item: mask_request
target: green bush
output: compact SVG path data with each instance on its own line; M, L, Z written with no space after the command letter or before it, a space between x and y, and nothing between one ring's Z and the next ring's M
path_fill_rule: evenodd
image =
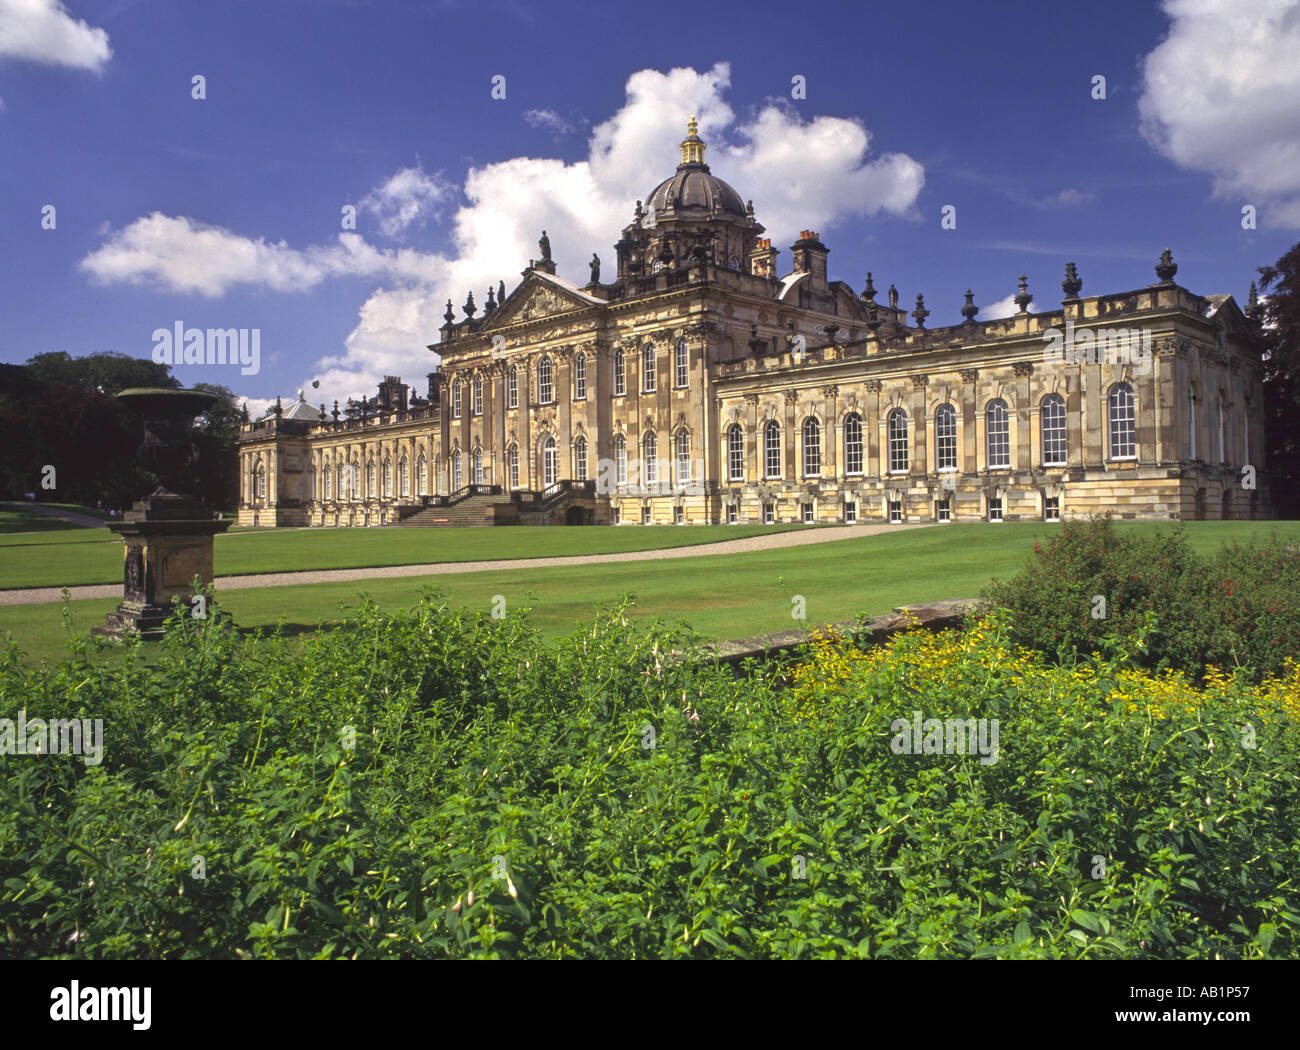
M1281 675L1288 659L1300 656L1300 553L1276 536L1264 543L1225 546L1215 558L1201 558L1191 548L1181 526L1165 534L1116 532L1108 518L1066 522L1044 546L1037 545L1023 572L1011 580L993 582L983 596L1009 612L1012 639L1067 664L1083 654L1103 652L1106 640L1134 635L1153 617L1155 626L1147 632L1140 663L1153 669L1169 667L1198 676L1210 667L1243 668L1253 677Z
M0 716L104 718L105 754L97 766L70 755L0 757L0 956L73 958L686 957L1273 957L1296 953L1296 681L1265 690L1227 682L1197 708L1169 683L1130 668L1121 655L1073 669L1053 668L1007 646L998 628L900 637L884 649L825 667L812 650L793 679L773 663L742 677L692 654L685 632L635 627L615 608L560 643L543 643L520 611L500 621L449 610L432 594L411 612L389 616L369 605L295 651L286 641L243 638L218 615L203 623L177 619L156 663L147 666L138 645L98 655L82 640L62 663L30 669L11 645L0 653ZM918 709L939 717L958 712L1001 719L1001 759L990 766L960 755L894 755L889 723ZM1098 854L1109 871L1092 877Z

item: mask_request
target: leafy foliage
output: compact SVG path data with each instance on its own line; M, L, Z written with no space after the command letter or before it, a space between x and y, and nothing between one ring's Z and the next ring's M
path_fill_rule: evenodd
M614 607L558 644L542 643L522 610L499 621L452 611L430 592L416 610L390 616L369 605L301 648L243 637L217 611L206 623L177 617L157 663L147 666L137 645L109 655L74 637L68 659L30 671L11 645L0 657L0 716L104 718L106 753L98 766L69 755L0 757L0 956L318 958L437 957L1258 957L1296 954L1295 819L1300 674L1259 687L1222 677L1200 693L1175 674L1155 678L1131 665L1130 646L1067 670L1009 644L1002 621L942 635L906 634L868 655L832 638L809 650L791 680L778 665L754 666L746 678L699 657L685 632L636 628ZM927 716L999 718L1002 758L990 766L963 755L894 755L889 725L917 708Z
M1068 664L1080 654L1102 652L1107 638L1131 635L1143 628L1149 616L1154 620L1138 660L1151 669L1170 667L1198 676L1211 667L1242 667L1252 675L1281 675L1288 658L1300 658L1300 549L1275 536L1264 542L1225 545L1214 557L1204 558L1193 551L1181 526L1169 533L1116 532L1108 518L1066 522L1045 545L1038 545L1022 573L1008 581L994 581L984 596L1010 612L1011 638Z

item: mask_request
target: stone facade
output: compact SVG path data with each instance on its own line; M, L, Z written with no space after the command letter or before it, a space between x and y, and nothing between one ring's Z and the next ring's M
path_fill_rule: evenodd
M652 523L1047 520L1108 512L1121 518L1196 519L1272 517L1263 445L1260 351L1255 326L1228 295L1198 296L1173 281L1177 268L1166 251L1153 286L1086 298L1073 263L1067 268L1060 308L1033 314L1023 278L1018 314L982 322L968 292L961 324L929 330L922 296L907 318L892 287L881 305L870 275L861 294L827 276L827 247L809 230L791 247L793 270L784 276L750 204L710 173L692 122L677 172L654 189L617 241L615 280L577 285L558 276L546 240L514 290L497 301L489 289L481 317L470 296L458 323L449 301L426 400L407 405L405 385L389 376L373 406L349 421L268 416L241 434L241 524L378 525L438 516L470 497L485 504L482 521Z

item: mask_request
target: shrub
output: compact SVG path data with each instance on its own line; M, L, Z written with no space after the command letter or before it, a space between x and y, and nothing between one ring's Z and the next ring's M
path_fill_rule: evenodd
M1023 572L1009 581L994 581L983 596L1009 611L1011 639L1068 664L1083 654L1103 652L1107 639L1123 638L1145 630L1140 663L1152 669L1174 668L1198 677L1210 667L1244 667L1251 677L1280 675L1288 658L1300 656L1300 557L1275 535L1267 543L1225 547L1214 559L1200 558L1191 548L1181 526L1169 533L1117 533L1108 518L1066 522L1044 545L1037 545Z
M0 956L77 958L686 957L1279 957L1297 953L1295 769L1300 753L1300 672L1253 688L1240 676L1215 675L1201 692L1173 671L1155 677L1130 662L1130 644L1066 670L1012 644L996 617L968 632L906 634L867 654L830 635L788 668L755 664L744 678L700 656L689 633L631 626L617 607L558 643L543 643L520 611L500 621L454 611L430 593L415 610L389 616L369 604L301 648L239 636L219 615L204 623L177 619L153 666L137 645L98 655L82 640L63 663L30 669L11 645L0 653L0 716L104 718L106 751L99 766L68 755L0 756ZM962 755L895 755L891 720L912 714L1000 719L1000 760L990 765Z

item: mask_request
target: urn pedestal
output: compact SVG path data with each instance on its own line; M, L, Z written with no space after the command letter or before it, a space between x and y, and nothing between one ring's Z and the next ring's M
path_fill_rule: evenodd
M121 523L108 526L124 539L124 599L103 625L92 629L92 634L119 637L132 632L145 640L158 640L164 636L163 624L172 611L172 597L179 596L186 601L194 593L193 582L195 575L209 585L213 580L213 537L229 528L232 520L214 520L206 505L186 497L170 494L154 495L136 502Z
M159 477L161 484L152 494L134 503L121 522L107 526L122 537L124 545L124 599L108 617L106 624L92 629L93 634L119 638L131 633L145 640L159 640L165 633L163 626L172 609L172 597L190 598L196 575L206 585L214 581L213 537L229 528L233 521L215 519L209 506L201 500L169 490L178 486L184 471L196 460L190 434L194 418L217 403L217 396L199 391L159 389L132 389L117 395L144 419L145 437L138 454L140 461Z

